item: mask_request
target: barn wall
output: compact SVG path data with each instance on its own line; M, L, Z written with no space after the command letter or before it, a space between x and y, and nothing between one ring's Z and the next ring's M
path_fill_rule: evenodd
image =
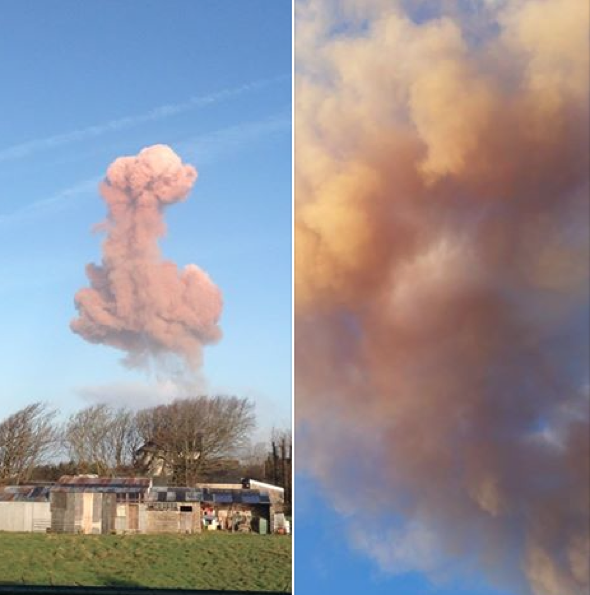
M45 532L51 523L51 515L49 502L0 502L0 531L19 532Z
M33 516L33 532L47 532L51 525L51 517L50 502L32 502Z
M103 514L109 515L111 521L103 521L103 533L115 532L119 534L124 533L146 533L147 525L147 521L145 511L145 505L141 503L118 503L114 500L114 504L110 502L108 510L103 509Z
M193 508L192 512L180 512L180 503L177 509L170 507L169 509L159 510L150 509L143 507L143 513L145 516L145 532L158 534L167 533L201 533L201 512L199 503L182 503L182 506L190 506Z
M95 493L93 498L90 504L91 508L91 523L90 532L93 534L102 534L102 506L103 494L99 493Z
M145 504L139 504L139 520L138 518L139 525L139 533L144 534L148 532L148 521L147 508Z
M68 505L67 516L73 526L73 531L76 533L84 533L84 507L85 493L70 493L68 496Z
M192 512L179 512L180 518L180 533L200 533L202 529L201 522L201 510L200 503L195 502L193 503L184 503L183 506L192 506Z
M102 501L102 525L101 529L103 534L110 534L115 532L115 522L117 511L116 494L103 494Z
M147 510L147 533L178 533L180 529L180 522L179 513L174 510Z
M92 499L85 498L86 494L78 493L57 492L51 494L51 531L57 533L77 533L92 532L93 525L92 520L93 506L94 504Z

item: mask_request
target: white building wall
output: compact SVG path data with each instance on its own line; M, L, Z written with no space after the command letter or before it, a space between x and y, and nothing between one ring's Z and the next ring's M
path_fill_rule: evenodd
M51 517L50 506L48 502L0 502L0 531L15 532L45 532L47 527L51 525Z

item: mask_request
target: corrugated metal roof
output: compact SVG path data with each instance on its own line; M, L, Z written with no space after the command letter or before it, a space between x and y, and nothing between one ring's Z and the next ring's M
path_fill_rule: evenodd
M62 476L58 482L59 485L69 485L108 486L125 487L129 486L138 487L149 487L151 483L150 478L138 477L123 477L119 478L90 476Z
M51 493L73 492L78 493L85 492L125 494L142 494L147 502L202 502L212 504L225 504L270 505L270 498L267 492L255 489L192 488L188 487L163 487L157 486L151 487L151 480L147 478L108 478L81 476L64 476L55 485L35 486L11 486L0 488L0 501L48 501Z
M19 486L8 486L0 488L0 502L48 502L49 498L50 490L49 486L29 486L21 485Z
M80 476L63 476L55 485L51 487L51 492L89 492L112 493L142 493L146 491L150 488L151 482L150 478L113 478Z
M256 490L223 489L211 488L198 489L183 487L162 487L158 486L150 489L145 500L149 502L201 502L223 504L248 504L252 505L259 504L270 504L269 494Z

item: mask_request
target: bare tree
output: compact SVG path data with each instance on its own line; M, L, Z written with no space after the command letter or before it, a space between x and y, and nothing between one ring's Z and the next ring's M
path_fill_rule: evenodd
M268 454L268 446L267 442L258 442L254 443L251 443L240 452L241 474L243 478L255 479L261 481L265 481L265 471Z
M200 396L180 400L140 412L137 419L138 430L145 442L157 449L158 456L172 473L174 480L178 483L190 485L199 480L206 480L223 467L224 461L236 455L247 443L251 432L255 426L254 405L248 399L224 396L209 397Z
M276 485L283 487L285 491L285 503L290 505L292 490L292 434L290 429L279 429L273 428L271 435L271 451L268 456L265 467L265 475L267 479Z
M52 455L56 454L59 442L57 429L54 422L57 411L48 408L45 404L39 402L28 406L11 415L0 423L0 480L18 483L29 480L34 467L47 461Z
M110 437L112 441L112 450L111 461L115 468L120 468L128 466L132 464L134 460L135 452L141 444L141 440L136 422L136 415L128 409L124 408L116 409L112 414L112 419L110 431Z
M132 462L134 451L138 444L135 423L133 414L127 409L114 409L105 404L99 404L91 406L79 411L71 416L65 426L63 437L64 445L72 461L76 463L80 469L87 470L94 469L100 474L110 473Z

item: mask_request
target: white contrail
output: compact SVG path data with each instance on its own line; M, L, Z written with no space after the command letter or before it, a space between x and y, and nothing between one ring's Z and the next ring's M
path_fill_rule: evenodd
M288 79L288 75L260 80L251 83L205 95L193 97L181 103L163 105L146 112L117 119L77 130L48 137L35 139L26 142L13 145L0 150L0 162L22 158L37 152L65 145L89 138L96 137L109 132L113 132L133 127L146 122L161 120L181 113L215 104L241 95L248 92L255 91Z
M8 214L0 214L0 227L11 225L40 216L46 213L54 212L65 207L80 195L89 194L97 190L98 184L102 178L101 176L89 178L57 192L50 197L33 202Z
M189 158L194 158L198 156L201 162L210 164L223 158L226 154L242 150L247 143L270 134L283 132L289 130L291 125L291 119L281 112L271 117L260 120L247 122L224 128L177 143L173 143L178 150ZM77 197L98 193L98 186L103 176L97 175L65 188L46 198L28 204L12 212L0 214L0 228L13 225L64 209L74 205Z
M179 143L174 143L175 147L190 160L198 158L200 163L211 163L219 160L227 154L242 150L245 146L263 137L291 130L291 116L286 114L287 109L270 117L254 121L248 121L193 137Z

